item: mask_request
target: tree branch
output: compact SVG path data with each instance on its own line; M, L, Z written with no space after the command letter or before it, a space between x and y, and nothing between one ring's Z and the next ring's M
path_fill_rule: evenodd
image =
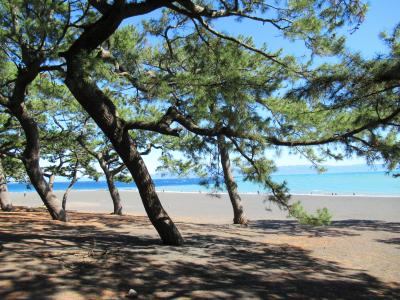
M159 8L164 7L171 2L173 1L169 0L162 0L164 1L156 0L149 0L137 3L136 1L128 4L127 3L124 12L124 18L146 14L155 10Z
M168 110L166 114L158 121L149 122L141 121L131 121L126 123L125 126L125 130L130 130L134 129L145 130L151 131L167 135L179 137L179 134L180 130L178 129L171 128L170 126L173 120L171 117L170 110Z
M113 6L109 4L108 5L107 0L89 0L89 3L103 15L107 13L110 8Z
M112 175L113 176L114 176L121 172L125 169L126 169L126 168L125 164L121 164L120 166L115 169L110 171L110 172Z
M346 133L338 134L328 137L324 139L309 141L284 141L279 139L275 137L268 137L265 139L273 145L282 146L311 146L324 144L333 142L337 142L344 141L365 130L373 128L381 124L385 124L390 121L396 116L400 115L400 108L398 108L385 118L381 118L373 120L353 130L347 131Z
M98 160L99 158L99 154L95 152L88 148L84 141L83 140L83 136L81 135L76 139L78 142L86 152L96 159Z

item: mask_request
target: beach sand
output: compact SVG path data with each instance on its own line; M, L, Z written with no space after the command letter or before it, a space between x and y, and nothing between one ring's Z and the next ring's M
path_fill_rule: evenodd
M138 299L342 299L400 299L400 197L293 196L294 200L300 200L309 211L326 206L334 217L332 225L324 227L313 227L302 225L286 218L286 214L267 202L262 195L242 195L246 213L251 221L248 227L231 225L232 211L227 195L213 196L202 193L159 193L162 203L176 223L186 241L183 247L162 246L155 230L144 215L144 210L137 192L121 191L126 216L111 216L112 204L106 191L73 191L67 204L72 222L66 223L51 220L44 210L21 207L10 213L0 212L0 299L125 299L129 289L137 290ZM34 193L12 193L14 205L34 207L42 204Z

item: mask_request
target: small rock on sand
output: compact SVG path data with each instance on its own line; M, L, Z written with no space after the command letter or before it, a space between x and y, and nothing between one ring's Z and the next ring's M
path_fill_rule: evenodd
M136 291L133 289L129 289L127 296L129 298L136 298L138 294L137 291Z

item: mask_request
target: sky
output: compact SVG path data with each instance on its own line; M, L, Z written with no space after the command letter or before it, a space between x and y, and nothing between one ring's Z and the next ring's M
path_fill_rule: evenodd
M353 51L359 51L365 58L372 58L378 54L386 51L385 46L379 38L380 32L385 31L391 32L395 25L400 22L400 0L370 0L369 7L365 20L361 25L359 29L352 34L346 29L342 32L347 38L346 46ZM233 36L240 34L252 37L257 46L267 42L269 49L275 50L283 48L285 54L292 54L298 57L306 54L301 42L292 43L279 37L277 31L271 30L271 26L264 25L253 21L237 22L232 19L227 18L217 22L214 27ZM278 157L269 151L269 159L273 159L277 166L310 165L308 161L298 155L291 155L285 148ZM144 157L145 161L150 173L154 174L158 163L159 151L155 150L148 155ZM365 164L364 159L360 158L352 157L339 162L331 161L326 162L327 165L342 165ZM137 19L128 21L128 23L139 24L141 20Z

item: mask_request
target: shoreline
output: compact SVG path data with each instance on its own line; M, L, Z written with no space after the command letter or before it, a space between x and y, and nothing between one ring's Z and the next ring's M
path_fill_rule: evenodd
M373 198L399 198L400 200L400 195L386 194L337 194L321 193L323 194L313 193L291 193L290 196L300 196L323 197L350 197ZM160 190L156 189L156 193L171 193L186 194L223 195L228 195L228 192L223 192L201 191L182 191L164 190ZM104 189L72 189L72 191L77 192L108 192L108 189ZM246 192L239 192L239 195L247 195L266 196L270 196L270 193ZM37 193L33 190L31 191L9 191L10 194L22 194ZM120 191L127 192L133 192L138 193L138 189L126 188L119 188ZM59 193L64 192L64 190L55 189L54 192Z
M348 196L340 195L306 195L292 195L291 202L300 201L307 212L313 213L318 209L326 207L332 215L332 220L347 220L351 219L364 220L380 220L390 222L400 222L400 197L380 196L370 196L352 195ZM158 192L158 196L164 208L174 220L192 220L196 222L230 224L233 217L231 203L228 195L224 193L212 194L204 192L168 192ZM108 191L104 190L86 190L72 190L69 195L67 203L67 210L98 213L110 213L113 209L112 201ZM274 203L268 200L265 194L245 194L240 194L246 215L251 220L287 220L287 212L282 210ZM120 190L121 201L124 214L146 215L139 193L134 190ZM43 204L38 194L33 191L28 193L18 192L11 192L11 198L14 205L21 206L37 207ZM58 199L62 199L63 192L56 192Z

